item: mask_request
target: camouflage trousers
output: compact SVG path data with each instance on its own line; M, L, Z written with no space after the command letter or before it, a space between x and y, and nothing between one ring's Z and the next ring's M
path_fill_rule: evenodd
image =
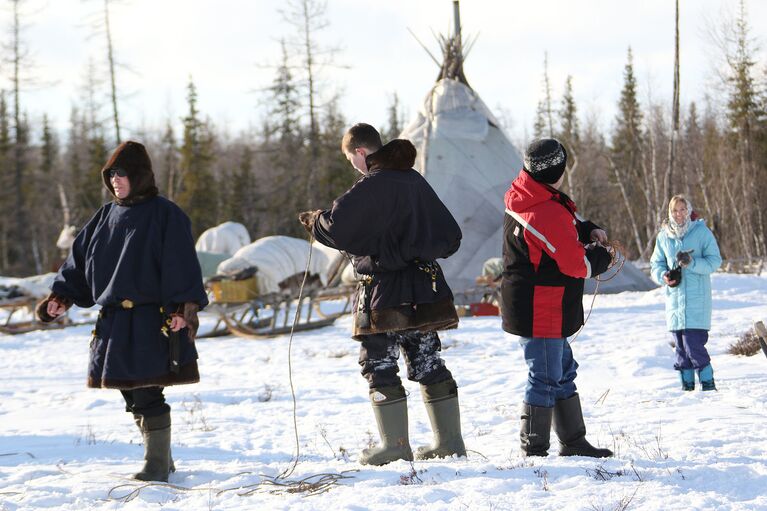
M429 385L452 379L452 375L440 356L441 344L439 337L436 331L426 332L402 332L367 335L362 338L360 351L359 362L362 369L361 374L368 380L370 388L376 388L401 385L398 363L400 350L403 353L407 370L408 379L425 385Z

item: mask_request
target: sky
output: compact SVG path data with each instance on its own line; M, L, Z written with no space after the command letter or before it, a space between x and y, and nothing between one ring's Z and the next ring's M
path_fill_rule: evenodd
M464 39L477 37L464 67L468 81L506 126L512 140L519 144L529 137L537 103L542 98L543 54L547 54L553 98L561 97L566 77L571 74L580 117L593 116L606 128L611 124L622 84L629 45L632 49L643 104L651 97L671 104L674 2L670 0L539 0L533 3L514 0L462 0L461 13ZM231 136L261 125L265 114L263 90L275 76L270 66L280 59L280 38L292 36L293 28L281 17L282 0L120 0L111 6L111 21L116 59L120 111L128 136L164 126L168 118L178 124L185 111L186 84L191 76L198 89L200 111ZM392 95L397 92L406 118L414 116L435 81L438 68L409 31L439 57L436 35L452 28L452 0L327 0L327 27L317 37L323 47L336 47L335 67L324 69L321 86L339 92L341 110L349 124L365 122L384 127ZM82 102L90 61L103 81L98 90L108 118L104 36L93 27L104 4L99 0L25 0L22 10L23 38L33 65L24 69L33 79L20 100L33 123L46 113L60 132L66 129L73 102ZM737 10L738 0L681 0L681 103L719 97L715 68L721 62L720 53L706 33ZM763 48L767 25L767 2L748 0L747 4L752 36ZM12 14L9 1L0 7L0 35L9 42ZM4 88L8 88L9 63L0 66ZM758 56L761 67L767 62L763 49Z

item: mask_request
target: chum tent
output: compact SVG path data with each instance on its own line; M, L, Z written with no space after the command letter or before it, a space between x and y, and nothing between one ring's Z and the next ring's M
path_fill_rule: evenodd
M454 4L455 26L453 36L441 38L443 61L436 84L430 90L416 116L399 136L412 141L418 152L415 168L419 170L451 212L462 229L463 237L461 248L449 258L439 262L453 291L460 293L475 286L475 280L482 272L483 265L488 259L501 256L505 208L504 195L522 167L522 159L519 152L505 135L497 120L476 92L470 87L463 71L464 56L461 40L460 19L457 0ZM624 269L613 279L600 285L600 292L616 292L626 290L647 290L657 286L643 273L626 261ZM585 286L594 289L592 281Z

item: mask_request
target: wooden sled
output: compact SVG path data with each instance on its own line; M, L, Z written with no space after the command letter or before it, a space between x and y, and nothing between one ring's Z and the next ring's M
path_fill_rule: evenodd
M340 316L350 313L355 285L319 289L313 288L305 289L302 298L298 299L297 293L271 293L256 297L247 301L229 301L213 300L205 310L216 314L218 318L213 330L197 337L208 338L232 334L246 339L265 339L290 333L295 318L296 310L300 311L295 327L295 331L303 331L329 326Z
M59 329L74 325L71 319L65 314L54 321L49 323L44 323L39 321L34 314L34 310L39 299L35 297L24 296L14 298L5 300L0 300L0 309L6 312L7 315L0 325L0 333L10 335L16 335L38 330L44 330ZM23 312L27 316L31 315L32 319L13 320L20 315L18 314Z

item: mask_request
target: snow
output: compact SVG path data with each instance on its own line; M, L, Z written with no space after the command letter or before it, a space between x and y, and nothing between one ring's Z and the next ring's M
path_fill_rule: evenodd
M128 477L141 466L140 437L116 390L89 390L84 387L90 326L0 338L0 510L57 509L185 510L296 509L363 510L367 509L478 510L533 509L644 509L767 509L767 443L763 429L767 415L767 362L761 354L748 358L727 355L726 348L757 319L766 319L767 277L714 274L714 318L709 345L719 392L681 392L664 323L662 290L597 296L589 322L572 345L581 370L577 380L590 441L616 450L615 459L560 458L553 447L548 458L523 459L518 448L519 411L526 371L518 342L501 331L499 317L463 319L458 330L442 333L444 358L459 384L463 427L469 458L361 467L357 456L377 434L367 396L367 385L358 373L356 342L349 338L349 317L325 329L296 334L291 350L301 454L290 481L325 473L350 476L317 496L281 491L275 486L253 486L290 468L294 450L293 416L288 374L288 337L257 341L223 338L199 340L201 384L169 388L166 393L173 410L173 451L178 471L170 476L171 486L146 486ZM431 433L416 384L408 381L411 445L429 442ZM110 489L114 498L134 493L131 501L109 500Z

